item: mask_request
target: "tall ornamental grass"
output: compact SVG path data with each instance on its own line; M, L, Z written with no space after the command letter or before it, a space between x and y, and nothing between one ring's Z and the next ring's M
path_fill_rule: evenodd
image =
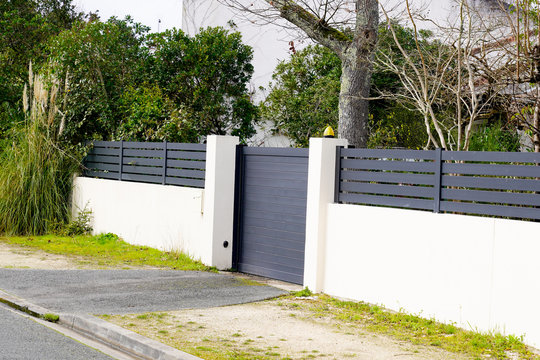
M25 88L23 99L26 122L25 127L14 136L11 143L0 156L0 232L9 235L36 235L46 233L59 224L69 221L70 207L69 199L72 186L72 175L77 169L77 162L74 157L61 149L57 140L62 132L64 120L56 104L59 90L58 82L52 81L52 85L45 85L43 78L39 76L34 77L30 68L29 86Z

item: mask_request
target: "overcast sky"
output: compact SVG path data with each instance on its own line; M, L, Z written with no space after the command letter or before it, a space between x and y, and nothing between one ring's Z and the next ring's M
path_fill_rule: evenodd
M87 12L99 10L101 19L105 20L112 16L123 18L127 15L131 15L135 21L151 27L151 32L157 32L158 28L159 20L161 20L159 27L160 31L174 27L181 28L182 0L75 0L74 2L80 10Z

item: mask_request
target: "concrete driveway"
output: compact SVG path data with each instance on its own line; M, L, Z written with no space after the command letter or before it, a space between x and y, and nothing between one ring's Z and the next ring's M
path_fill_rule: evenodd
M119 314L199 308L206 308L258 301L278 296L286 292L273 287L261 285L255 285L230 275L201 272L168 271L160 270L49 270L27 269L0 269L0 289L51 310L61 312L95 314Z

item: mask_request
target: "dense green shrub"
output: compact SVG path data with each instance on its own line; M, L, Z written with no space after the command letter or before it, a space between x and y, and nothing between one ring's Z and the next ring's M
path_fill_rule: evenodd
M507 130L500 123L496 123L491 125L483 127L472 134L469 149L471 151L496 151L513 152L520 151L520 140L519 136L515 131Z

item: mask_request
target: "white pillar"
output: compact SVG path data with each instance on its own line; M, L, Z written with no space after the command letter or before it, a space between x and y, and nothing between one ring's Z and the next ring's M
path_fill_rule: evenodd
M304 273L304 286L308 287L315 292L319 292L324 290L325 257L326 246L326 221L327 205L334 202L334 198L336 170L336 148L339 146L347 146L348 142L344 139L320 138L310 138L307 202L305 258Z
M232 268L232 255L234 216L234 200L235 178L236 146L239 142L239 138L235 136L223 136L211 135L207 137L206 162L206 170L204 200L204 229L200 230L205 232L201 261L207 265L216 267L221 270Z

